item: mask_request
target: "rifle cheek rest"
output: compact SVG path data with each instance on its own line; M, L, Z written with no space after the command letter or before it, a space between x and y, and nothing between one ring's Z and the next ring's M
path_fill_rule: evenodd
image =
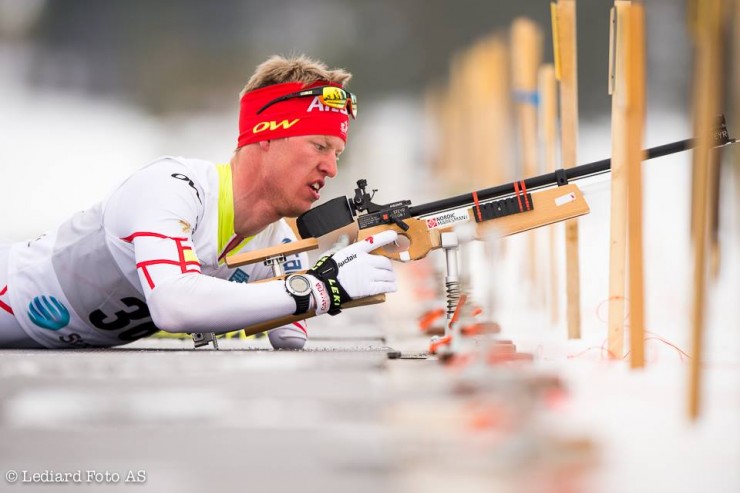
M302 214L298 217L296 222L301 238L317 238L323 235L348 225L354 221L354 217L348 201L346 197L342 196L331 200L323 204L317 206Z

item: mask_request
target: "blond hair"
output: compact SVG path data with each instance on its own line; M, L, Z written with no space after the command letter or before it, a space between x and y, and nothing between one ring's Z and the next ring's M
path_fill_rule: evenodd
M344 86L351 79L352 74L343 69L329 69L326 64L303 55L294 56L289 58L278 55L273 55L258 66L241 92L240 98L246 93L263 87L286 82L302 82L307 85L317 81L326 81L340 84Z

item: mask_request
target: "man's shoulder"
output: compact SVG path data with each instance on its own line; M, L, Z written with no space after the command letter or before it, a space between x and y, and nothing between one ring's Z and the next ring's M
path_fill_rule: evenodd
M212 162L200 159L177 156L165 155L157 158L144 165L141 169L146 169L152 167L158 167L171 166L193 169L194 171L205 172L215 169L215 164Z
M205 160L181 157L182 156L161 156L143 166L131 175L131 177L139 175L139 181L160 180L168 179L172 177L206 190L212 188L217 182L217 172L215 164Z
M146 164L131 174L111 191L103 202L104 209L109 210L111 206L124 204L124 208L130 207L129 200L140 200L146 202L169 200L167 197L192 195L196 202L203 206L207 197L217 186L217 172L214 164L207 161L176 156L162 156Z

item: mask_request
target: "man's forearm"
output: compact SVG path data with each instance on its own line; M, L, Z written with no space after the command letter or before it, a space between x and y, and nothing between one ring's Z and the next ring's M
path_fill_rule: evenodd
M187 274L164 281L154 289L148 299L148 304L154 323L162 330L169 332L209 332L222 333L240 329L244 327L292 314L296 310L295 302L285 289L283 281L270 281L257 284L231 282L198 274Z

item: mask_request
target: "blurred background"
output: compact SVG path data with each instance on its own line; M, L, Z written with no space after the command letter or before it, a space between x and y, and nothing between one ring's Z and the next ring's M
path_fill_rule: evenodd
M229 161L237 141L238 94L256 66L272 54L305 54L355 74L348 87L359 96L359 118L351 122L347 151L342 156L339 175L322 191L322 201L353 193L356 180L366 177L380 204L406 199L419 203L522 178L520 142L512 107L510 31L516 18L527 17L539 28L542 63L554 61L549 0L269 0L157 0L0 0L0 243L33 238L98 201L128 174L163 155L178 155L221 163ZM388 491L381 484L357 482L357 476L382 478L382 466L416 441L437 437L421 424L419 437L405 434L420 417L451 401L447 393L432 407L424 400L397 429L401 447L381 447L388 431L367 417L387 410L386 402L417 397L416 391L447 384L445 377L423 371L424 384L379 372L386 354L248 353L195 353L191 351L163 352L155 350L125 353L116 361L106 352L59 356L6 354L0 360L1 394L7 395L0 437L20 450L0 450L7 467L34 460L48 468L57 459L81 468L83 454L118 465L135 456L156 471L161 491L200 491L241 475L242 458L231 451L251 447L255 467L305 488L304 474L317 462L342 458L328 476L348 481L335 491ZM651 370L638 377L604 361L609 270L610 177L582 182L591 213L579 219L583 340L565 340L564 296L547 303L561 307L558 321L550 321L539 287L556 276L564 294L564 233L557 224L554 257L548 257L540 241L540 263L539 283L525 276L527 236L518 234L485 254L466 252L462 270L476 289L475 272L486 278L494 319L518 346L536 355L540 369L560 365L576 399L564 415L599 438L609 437L603 458L606 488L583 491L736 491L740 445L737 420L740 346L740 206L740 145L728 149L720 171L719 264L708 290L706 352L710 419L691 429L683 417L684 351L688 350L693 288L691 273L691 152L676 154L643 164L646 328L650 339ZM647 118L645 148L691 137L692 41L687 29L687 2L676 0L647 1ZM578 164L611 156L611 98L608 93L610 0L580 0L577 4L579 137ZM367 327L385 347L410 333L420 340L415 317L440 299L444 259L440 252L423 261L397 265L400 290L384 304L317 321L311 342L321 351L325 328L339 340ZM466 86L480 46L501 47L505 55L489 68L506 103L493 112L489 95ZM731 137L739 135L740 22L736 16L732 55L727 55L727 114ZM474 115L502 115L495 132L470 133L465 145L447 123ZM196 464L184 475L182 465L212 453L223 455L223 467L206 475ZM423 471L403 491L418 491L437 478ZM479 145L501 172L482 176ZM276 431L284 416L302 415L294 429ZM466 457L447 445L442 446L453 460ZM179 451L178 446L191 438L195 429L200 439ZM554 486L526 491L578 491ZM298 443L287 461L285 442ZM127 456L107 443L127 444ZM469 476L468 464L463 464L458 482ZM284 474L293 465L302 466L298 474ZM176 393L192 383L196 392ZM108 382L123 380L122 391ZM542 154L537 173L545 172Z
M448 84L452 58L494 32L506 36L514 18L525 15L538 23L543 33L543 62L552 61L549 2L542 0L511 2L424 0L279 0L267 2L227 0L214 4L192 0L132 1L98 0L0 0L0 158L2 173L0 208L3 219L0 240L7 241L31 237L59 223L70 213L96 202L115 181L160 155L180 155L222 162L229 160L237 135L238 94L256 65L272 54L304 53L354 73L350 88L360 96L361 116L353 125L339 178L325 191L325 198L351 193L355 179L367 177L389 202L402 192L413 200L438 196L428 186L428 165L440 136L429 126L424 98L430 89ZM652 0L648 10L649 122L668 112L673 126L669 140L687 137L691 51L685 27L685 4L674 0ZM583 159L606 157L610 148L608 123L611 105L607 90L610 0L592 0L578 3L579 98ZM656 132L648 126L648 140Z

